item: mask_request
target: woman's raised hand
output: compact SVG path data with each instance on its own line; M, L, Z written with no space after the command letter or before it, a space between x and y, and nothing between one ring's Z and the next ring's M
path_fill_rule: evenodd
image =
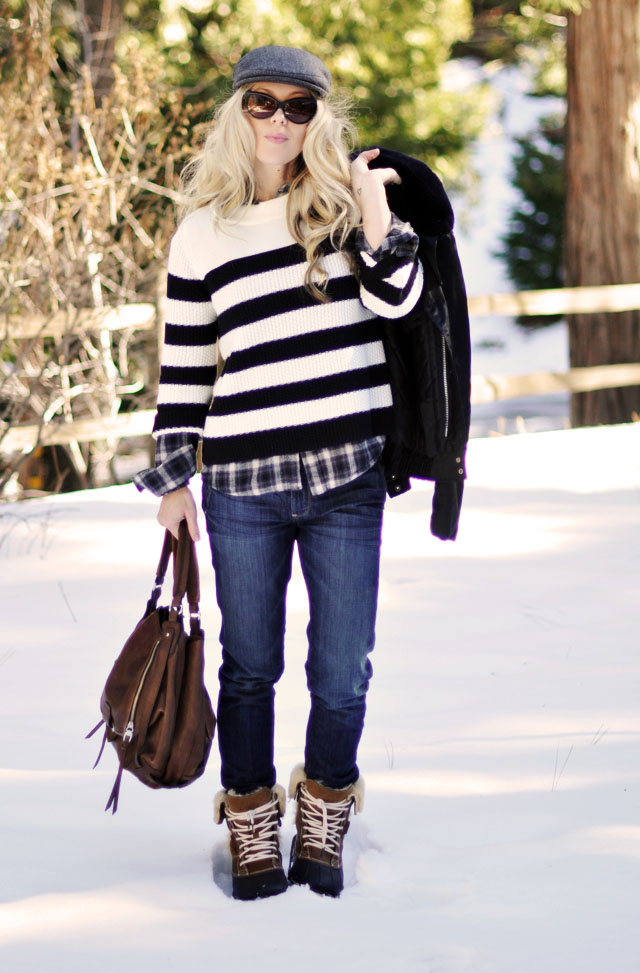
M385 185L391 183L401 184L401 179L394 168L381 168L369 169L369 163L379 156L380 148L374 148L360 152L351 164L352 187L359 203L367 198L371 191L377 192L377 184Z
M354 197L361 211L364 235L374 251L379 247L388 232L391 220L391 216L386 197L385 185L393 183L401 184L401 178L394 168L369 168L369 163L379 156L380 150L376 148L361 152L351 163L351 178Z

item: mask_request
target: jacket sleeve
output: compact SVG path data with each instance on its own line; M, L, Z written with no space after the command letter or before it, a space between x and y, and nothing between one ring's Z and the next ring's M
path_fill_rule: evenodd
M418 302L423 286L423 269L417 254L418 238L409 223L403 223L393 214L392 221L387 235L375 252L368 244L361 228L356 235L356 252L360 281L360 298L363 305L379 317L390 319L398 318L410 312Z
M201 435L212 396L217 366L217 337L216 314L207 287L194 268L182 226L172 240L169 256L167 287L165 334L162 352L156 416L153 431L155 437L168 433L189 433Z
M462 480L455 482L435 481L430 526L431 533L442 540L455 540L457 536L459 520L464 488L464 482Z

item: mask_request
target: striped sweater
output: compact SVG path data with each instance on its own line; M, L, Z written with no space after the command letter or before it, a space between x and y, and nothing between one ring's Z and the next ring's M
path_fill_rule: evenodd
M215 227L207 208L198 209L181 223L170 247L165 333L154 435L179 432L199 434L203 439L203 464L210 465L295 453L364 440L384 433L391 402L379 317L392 318L405 314L416 304L422 288L422 268L415 254L417 239L408 225L391 227L400 245L371 252L362 238L357 254L360 280L354 276L344 255L331 250L322 259L329 278L327 303L319 302L304 289L305 251L292 239L286 224L286 196L243 209L240 219L226 232ZM218 352L225 365L216 382Z

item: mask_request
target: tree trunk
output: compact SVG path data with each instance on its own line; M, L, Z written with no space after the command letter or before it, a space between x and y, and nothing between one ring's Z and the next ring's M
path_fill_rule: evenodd
M580 15L569 15L567 50L568 96L567 149L567 187L565 237L566 286L633 283L640 280L640 0L594 0ZM569 316L570 365L581 366L640 361L640 311ZM640 386L577 394L572 397L572 421L575 426L629 421L640 413Z

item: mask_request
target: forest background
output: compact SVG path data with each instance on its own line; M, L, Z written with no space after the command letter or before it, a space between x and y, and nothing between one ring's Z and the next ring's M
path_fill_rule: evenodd
M572 22L585 21L591 34L599 28L590 5L577 0L389 0L334 0L326 3L280 0L61 0L0 0L1 103L0 158L0 319L5 323L0 365L0 440L11 426L35 420L43 430L51 423L151 407L156 383L158 318L152 331L98 329L105 309L150 301L160 308L167 243L174 228L179 172L210 119L213 105L229 92L232 67L246 50L268 42L309 48L329 65L336 87L351 94L362 144L381 143L424 159L443 180L448 191L475 191L471 154L493 104L487 78L506 63L528 64L533 96L566 93L566 50ZM560 112L519 144L513 172L521 197L502 242L496 241L516 287L555 287L568 280L565 239L565 116ZM84 485L112 480L115 439L71 448L71 467L57 472L70 486L74 469ZM637 408L637 397L619 402L602 393L589 394L601 407L573 411L576 422L627 421ZM6 459L0 473L0 490L18 477L29 484L31 454ZM600 362L637 360L638 314L628 329L631 349L599 348ZM484 66L475 84L459 84L460 58ZM639 0L616 0L616 7L638 20ZM620 283L624 280L579 280L571 269L572 283ZM584 348L571 364L593 364ZM598 9L604 16L614 0L599 0ZM24 319L33 322L28 339L24 340Z

